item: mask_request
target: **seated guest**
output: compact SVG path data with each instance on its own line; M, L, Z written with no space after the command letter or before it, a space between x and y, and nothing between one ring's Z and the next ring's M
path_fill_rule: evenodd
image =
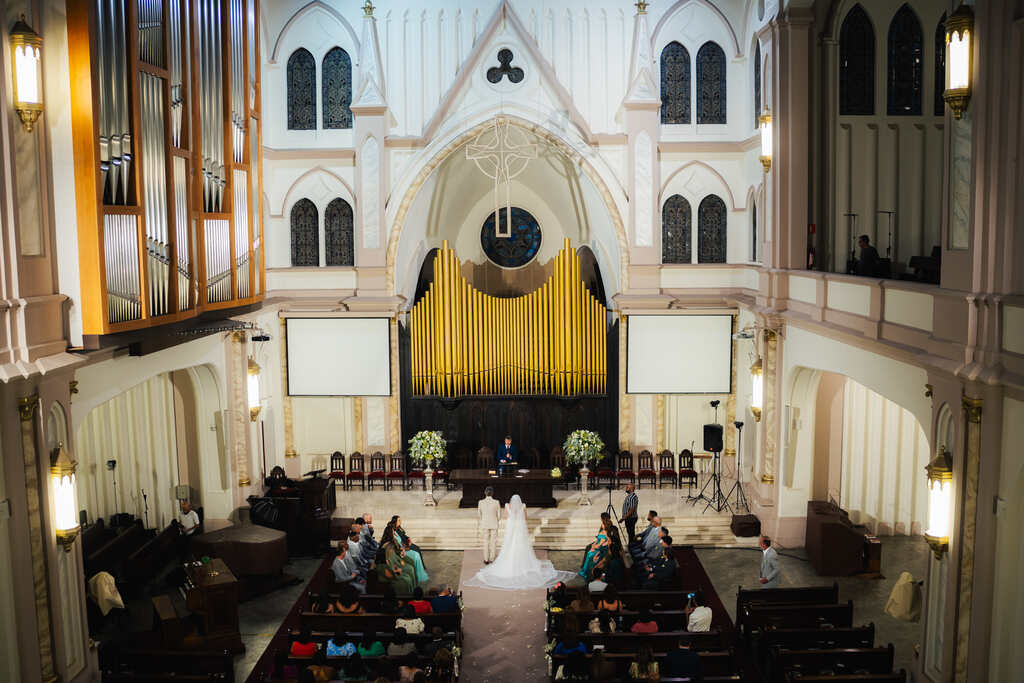
M348 555L348 549L346 543L340 543L338 547L336 556L332 564L332 572L337 583L348 584L361 593L366 593L366 582L364 577L360 575L353 561Z
M653 519L658 516L656 511L650 510L647 516L648 525L641 533L637 535L636 539L630 542L628 545L630 552L636 557L640 555L647 536L651 533L654 528Z
M363 576L374 566L374 556L364 551L360 543L360 536L357 531L353 530L349 532L347 544L348 548L348 553L355 565L358 572Z
M312 611L319 613L329 614L337 612L337 602L330 598L327 592L321 592L313 602Z
M689 678L696 683L700 683L703 679L701 662L698 654L691 649L688 639L680 638L676 647L668 652L665 658L665 671L666 677L683 678Z
M554 607L558 607L564 609L568 606L571 601L567 593L565 583L559 582L554 588L550 594L550 598Z
M312 673L315 681L322 682L333 681L336 677L336 670L332 667L328 666L326 660L326 653L322 650L317 650L313 656L313 663L306 669Z
M402 604L396 597L394 589L390 584L384 584L381 590L383 596L378 609L379 613L390 615L399 615L402 611Z
M636 621L629 630L633 633L656 633L658 630L658 625L654 619L650 609L644 608L640 613Z
M616 624L610 611L601 609L596 618L591 619L587 629L592 633L614 633L616 630Z
M381 549L382 561L377 563L378 576L381 581L392 585L396 594L411 594L417 583L415 572L411 560L407 559L404 549L396 544L400 542L394 532L393 527L389 524L385 531L381 541Z
M567 655L576 651L581 652L585 655L587 651L586 646L579 638L575 629L565 629L561 637L554 648L553 653Z
M417 674L423 674L423 670L417 666L417 658L415 654L408 654L403 658L402 663L399 667L399 679L400 683L412 683Z
M400 618L396 619L395 628L404 628L408 634L420 634L424 632L425 626L424 622L416 616L414 608L409 605L405 605Z
M415 652L415 644L409 639L406 629L399 627L394 629L393 637L387 647L387 656L394 657L404 656Z
M343 631L337 631L332 638L327 641L326 648L326 655L332 657L351 657L356 651L356 647L354 643L349 640Z
M576 599L571 602L568 608L568 611L573 612L589 612L594 610L594 604L587 588L585 587L579 589Z
M431 630L431 639L423 645L422 652L429 656L435 655L440 649L445 648L451 649L453 645L445 636L443 629L439 626L434 625Z
M451 651L447 648L441 648L434 656L433 661L429 664L425 673L425 678L431 681L446 683L450 683L455 680L454 663L454 658Z
M643 532L640 539L638 539L638 544L630 546L630 552L636 561L642 561L646 558L656 557L660 534L659 530L662 524L660 516L656 516L651 519L651 527Z
M372 525L372 515L369 513L365 513L362 517L356 518L356 523L361 525L361 545L367 550L371 556L375 555L379 548L379 543L373 538L374 532Z
M677 566L674 555L671 551L672 537L666 535L660 539L662 552L659 560L647 564L644 571L638 572L641 580L641 587L646 590L660 590L669 588L674 580Z
M424 592L421 586L416 586L413 591L413 599L409 600L407 603L413 607L417 615L429 614L434 613L430 602L424 599Z
M616 586L612 584L606 587L596 605L596 610L604 610L615 613L620 613L623 609L622 603L618 598L618 592Z
M705 598L703 592L698 590L689 601L685 611L688 617L687 626L686 630L692 632L706 632L710 630L712 619L712 612L710 608L705 605Z
M317 644L312 638L310 629L307 627L303 627L300 632L295 641L292 642L290 650L291 655L295 657L311 657L317 651Z
M429 580L429 576L425 569L422 559L422 553L412 547L411 540L407 537L402 542L402 546L405 556L410 562L415 571L415 575L417 583L425 583Z
M343 667L343 675L339 671L339 679L349 681L365 681L369 672L358 651L346 661Z
M590 673L590 680L600 683L607 683L617 680L615 664L607 659L603 651L597 651L591 656Z
M279 649L275 654L272 678L281 681L281 683L290 683L297 681L299 673L296 665L288 663L288 652Z
M451 593L450 587L447 584L442 586L440 591L437 596L430 599L431 606L434 613L454 613L459 611L458 598Z
M605 571L599 568L594 570L593 575L593 580L591 580L588 586L588 590L592 593L602 593L608 585L605 580Z
M661 556L662 552L661 548L663 539L669 536L669 530L663 526L659 526L656 535L653 531L647 538L652 539L650 548L645 547L644 555L644 559L651 562L655 561Z
M584 681L589 680L590 671L588 670L586 653L578 651L573 651L569 655L565 664L560 664L556 672L555 680Z
M337 613L358 615L365 613L359 601L359 595L357 590L350 585L342 585L339 596L334 605L334 609Z
M628 674L630 679L635 680L648 680L655 681L660 680L658 663L654 659L650 646L642 645L639 650L637 660L631 663Z
M383 643L377 639L376 633L371 630L365 631L357 649L358 654L362 657L375 657L384 656L386 653Z
M625 565L623 561L623 548L621 540L621 536L617 527L613 526L609 530L609 552L603 564L603 568L605 572L604 581L610 584L621 584L625 579Z
M400 516L396 515L391 518L391 523L393 526L394 534L399 540L399 545L405 545L407 541L409 542L408 546L419 558L421 566L425 567L422 562L422 551L418 546L411 542L411 539L402 526L402 521Z

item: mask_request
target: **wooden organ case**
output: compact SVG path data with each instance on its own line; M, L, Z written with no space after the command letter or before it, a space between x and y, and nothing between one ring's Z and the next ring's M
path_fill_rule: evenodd
M259 53L258 32L259 0L68 0L67 5L83 331L88 338L174 322L211 310L247 305L261 300L265 286L262 219Z

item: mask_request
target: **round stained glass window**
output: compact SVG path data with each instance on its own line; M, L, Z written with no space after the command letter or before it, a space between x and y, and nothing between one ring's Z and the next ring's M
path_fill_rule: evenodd
M511 207L512 224L510 237L496 237L494 212L490 214L481 229L481 245L487 257L497 265L507 268L516 268L527 264L536 256L541 244L541 231L537 220L527 211L518 207ZM502 207L500 212L502 232L506 232L508 211Z

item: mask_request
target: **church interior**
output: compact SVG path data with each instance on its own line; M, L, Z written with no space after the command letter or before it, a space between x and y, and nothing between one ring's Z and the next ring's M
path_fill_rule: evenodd
M29 683L650 680L982 683L1024 681L1024 594L1014 574L1024 555L1024 179L1024 0L6 0L0 41L0 226L0 680ZM514 545L550 578L514 591L476 581L509 566Z

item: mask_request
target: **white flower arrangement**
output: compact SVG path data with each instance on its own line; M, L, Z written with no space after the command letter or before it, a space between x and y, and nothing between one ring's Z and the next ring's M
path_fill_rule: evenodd
M588 463L601 459L601 454L604 448L604 444L599 435L592 430L576 430L569 434L563 446L567 463L584 466Z
M446 456L446 444L441 431L431 431L426 430L416 433L409 441L409 458L416 465L429 467L443 461Z

